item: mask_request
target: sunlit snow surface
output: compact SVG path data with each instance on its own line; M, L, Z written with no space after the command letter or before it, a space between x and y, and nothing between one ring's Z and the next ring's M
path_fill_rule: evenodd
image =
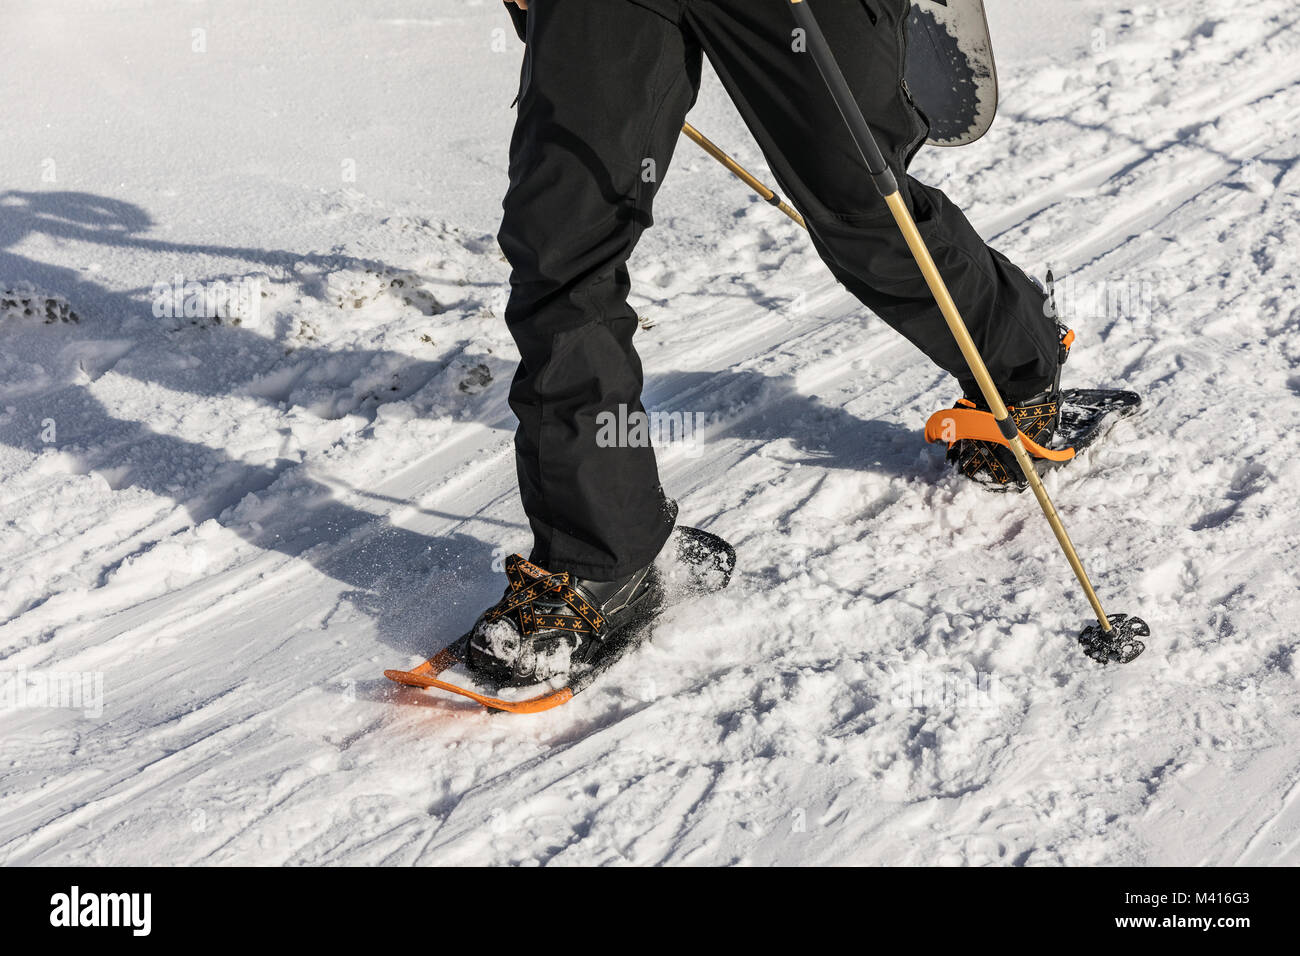
M1300 699L1295 670L1300 511L1300 16L1291 0L1173 0L1119 9L1100 0L991 5L1005 100L990 135L963 151L923 150L913 172L947 191L996 245L1032 271L1055 268L1077 340L1064 383L1129 387L1144 393L1145 411L1047 483L1110 611L1141 614L1154 630L1145 655L1126 668L1099 669L1074 644L1089 610L1032 499L990 493L954 477L920 435L926 416L956 398L955 385L835 285L799 230L684 141L632 266L650 409L687 414L702 427L661 450L661 474L685 521L729 538L740 562L726 593L672 608L646 645L567 706L533 717L490 716L466 700L395 688L380 673L417 662L463 631L501 593L503 556L530 546L515 490L507 389L515 353L502 319L508 277L494 240L521 51L498 4L451 0L190 4L29 0L6 9L0 186L0 287L30 286L68 302L79 322L5 313L0 332L0 863L1300 863ZM224 319L154 314L156 298L178 280L256 292ZM691 121L767 179L758 152L711 76Z

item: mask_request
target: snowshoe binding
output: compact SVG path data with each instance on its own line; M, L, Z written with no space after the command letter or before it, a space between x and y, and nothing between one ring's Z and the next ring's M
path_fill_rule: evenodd
M514 554L506 559L507 589L501 600L483 614L470 632L466 664L477 678L502 686L527 686L563 676L590 662L597 650L630 626L649 621L663 604L663 590L654 564L614 582L588 581L566 572L552 573Z
M1053 383L1041 393L1007 408L1040 474L1049 468L1065 464L1103 435L1115 421L1136 412L1142 399L1134 392L1114 389L1060 389L1060 369L1068 357L1076 334L1058 322L1060 337L1060 358ZM953 408L935 413L926 424L926 441L947 443L947 459L958 472L995 490L1022 490L1028 485L1011 449L982 396L965 396ZM1055 315L1051 275L1044 290L1046 307Z

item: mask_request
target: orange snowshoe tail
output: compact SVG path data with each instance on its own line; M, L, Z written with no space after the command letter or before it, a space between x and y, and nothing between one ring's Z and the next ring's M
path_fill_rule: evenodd
M384 671L384 676L401 685L420 688L437 688L465 697L491 709L520 714L543 712L566 703L573 697L573 691L567 687L560 690L519 701L510 701L481 694L438 678L441 673L461 662L450 646L410 671L391 669Z

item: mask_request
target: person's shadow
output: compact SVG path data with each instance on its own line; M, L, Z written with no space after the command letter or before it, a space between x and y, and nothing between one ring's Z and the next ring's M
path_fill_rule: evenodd
M150 289L113 290L78 272L15 251L26 240L75 241L136 250L158 257L158 275L171 275L186 256L239 260L280 271L306 295L324 299L321 271L352 269L392 275L404 271L380 261L349 256L168 242L143 235L154 224L145 211L129 203L82 192L0 192L0 282L23 282L68 298L83 319L76 360L80 375L0 397L0 442L36 454L52 454L41 424L52 418L58 423L56 449L82 473L98 473L114 490L139 489L178 503L195 525L212 519L261 548L300 558L349 587L341 599L375 620L379 639L403 654L422 654L449 640L500 594L498 543L528 538L524 523L503 522L499 542L486 542L461 530L434 537L392 525L385 517L341 503L330 487L312 478L285 446L270 464L248 464L216 448L153 430L146 422L115 417L96 396L93 384L110 370L164 389L205 396L229 395L282 407L295 404L295 383L309 379L314 387L348 387L360 370L380 366L392 374L388 386L349 404L347 413L373 417L381 404L410 397L448 370L450 359L422 360L391 351L326 349L298 340L286 346L282 329L269 336L237 326L175 322L174 361L159 361ZM918 473L915 432L883 421L865 420L797 393L792 380L749 372L671 372L647 380L646 404L709 410L756 402L762 413L739 417L715 431L713 438L796 438L813 463L827 467ZM52 355L52 331L31 320L0 322L0 376L4 361ZM514 425L499 401L485 401L478 408L492 411L486 425L507 435ZM423 510L463 524L484 516ZM245 496L275 487L284 494L265 496L249 510ZM441 304L440 309L471 307L476 290L469 286L466 301ZM503 395L510 375L497 374L489 388ZM305 276L295 270L302 262L321 270ZM131 355L136 345L145 345L146 362ZM276 382L276 387L249 387L250 382Z
M186 256L227 258L278 269L298 282L297 265L304 262L323 270L366 270L385 275L405 272L382 261L348 256L168 242L143 235L153 221L136 205L85 192L0 192L0 284L27 284L68 299L82 321L75 362L79 375L16 394L0 394L0 442L38 455L58 452L81 473L97 473L115 490L136 488L177 502L197 525L212 518L258 546L305 560L350 587L343 598L375 619L382 639L406 653L426 651L439 623L427 605L441 600L425 592L429 584L449 582L471 590L470 600L495 594L495 583L484 580L476 587L465 569L480 569L489 580L494 546L462 532L434 538L390 524L386 518L341 503L329 487L309 477L284 446L271 464L251 464L232 458L221 449L179 438L112 414L89 387L110 370L166 389L205 396L229 394L276 405L288 402L297 384L308 377L315 392L346 388L359 369L380 365L392 374L371 396L348 398L346 413L373 417L380 404L409 397L447 369L447 360L418 360L396 352L354 349L342 354L297 340L291 344L229 323L217 325L175 320L173 361L157 361L158 320L152 313L152 288L115 291L81 272L15 252L24 240L76 241L130 249L157 256L159 275L167 282ZM47 365L58 362L67 337L33 319L0 322L0 362L42 357ZM233 505L279 482L291 489L294 505L249 519L231 515ZM319 271L301 277L301 292L317 298L324 296ZM324 541L346 541L355 536L358 547L317 548ZM147 343L150 361L134 360L131 349ZM43 441L50 420L56 427L54 443ZM214 374L213 363L227 363L229 376ZM246 387L249 382L270 380L276 387Z

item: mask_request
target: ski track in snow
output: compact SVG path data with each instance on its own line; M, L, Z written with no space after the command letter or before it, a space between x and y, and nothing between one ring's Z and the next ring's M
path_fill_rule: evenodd
M76 325L0 318L0 671L102 673L104 714L35 707L2 710L0 862L28 863L1267 864L1300 862L1300 703L1294 664L1300 517L1300 317L1295 250L1300 244L1300 20L1291 3L1182 0L1118 11L1092 3L1098 34L1077 58L1003 64L1003 115L984 143L959 151L923 151L913 172L950 192L998 247L1029 268L1055 268L1078 339L1065 384L1127 385L1144 394L1144 412L1047 483L1108 607L1145 616L1154 630L1145 655L1128 668L1097 669L1076 651L1088 610L1032 499L987 493L951 476L920 434L926 415L955 398L952 383L832 283L801 232L683 144L633 268L649 407L708 416L699 448L663 448L660 471L685 520L728 537L740 559L729 591L667 612L647 646L566 707L534 717L492 716L463 701L390 687L380 671L416 661L461 631L498 592L500 557L528 545L515 493L507 389L514 351L501 319L507 275L491 238L442 222L435 203L395 211L354 188L275 196L303 240L283 255L183 243L131 220L132 212L14 191L1 196L0 281L31 278L10 270L36 262L84 317ZM261 280L261 321L244 325L150 315L150 286L174 273ZM714 90L704 98L709 134L761 170L757 152ZM496 9L465 13L418 21L446 38L505 25ZM93 223L130 239L118 250L94 250ZM389 3L387 27L430 11ZM1088 292L1119 294L1121 308L1095 308ZM123 278L83 271L96 255Z

